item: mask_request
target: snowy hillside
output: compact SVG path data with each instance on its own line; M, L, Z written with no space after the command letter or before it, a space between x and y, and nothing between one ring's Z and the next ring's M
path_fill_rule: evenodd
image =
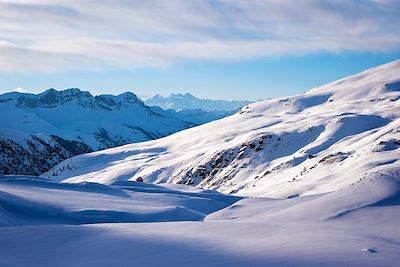
M70 182L90 181L104 183L112 183L116 181L134 180L141 176L146 182L159 183L180 183L223 192L251 196L262 196L283 198L324 193L339 190L348 186L368 180L370 176L378 174L392 176L396 176L400 167L400 73L400 60L383 65L295 96L255 103L243 108L235 115L178 133L158 140L124 146L75 157L63 162L42 176Z
M0 173L7 174L28 174L39 175L61 161L75 155L125 144L156 139L170 134L211 120L220 118L221 113L216 115L211 113L191 114L165 111L157 107L148 107L132 93L125 93L117 96L109 95L93 96L89 93L75 88L62 91L51 89L37 95L22 93L7 93L0 96L0 155Z
M67 184L33 177L9 176L0 176L0 266L176 266L394 266L400 261L399 248L400 233L398 229L399 213L399 182L375 173L368 181L331 193L282 200L263 198L239 198L186 186L166 184L162 186L133 182L117 182L111 185L88 183Z
M151 106L157 106L162 108L166 110L171 109L178 111L187 110L187 109L194 110L214 111L215 112L220 111L224 112L235 111L251 103L251 101L233 101L221 100L201 99L194 96L188 93L184 94L172 94L166 97L156 95L150 98L144 100L144 104Z
M112 187L94 183L70 184L60 184L50 180L27 176L0 176L0 185L1 191L0 200L3 205L0 211L0 226L16 225L49 224L81 224L115 222L145 222L168 221L186 221L201 220L210 213L231 205L239 199L238 197L223 195L213 191L208 191L191 188L175 186L168 188L155 185L133 182L117 182Z

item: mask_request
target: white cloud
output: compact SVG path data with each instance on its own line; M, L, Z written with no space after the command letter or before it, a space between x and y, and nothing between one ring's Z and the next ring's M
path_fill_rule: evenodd
M20 93L26 92L23 88L19 87L16 88L11 91L17 92L21 92Z
M51 0L21 1L0 1L0 72L15 72L19 71L36 72L48 72L85 69L100 70L119 68L162 67L182 61L214 61L239 60L248 58L303 54L321 51L337 52L348 51L361 51L384 52L400 48L400 20L397 13L400 8L399 1L284 1L199 0L183 1L173 0L145 1L111 0L96 1L92 0L69 1Z

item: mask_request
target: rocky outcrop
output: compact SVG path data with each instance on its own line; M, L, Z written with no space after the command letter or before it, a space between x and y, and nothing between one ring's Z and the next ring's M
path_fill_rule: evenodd
M15 174L39 175L48 170L60 162L70 157L81 154L94 151L89 146L81 142L68 140L62 138L58 136L52 135L49 140L45 140L33 135L26 139L24 145L19 144L0 135L0 167L1 173L6 175Z

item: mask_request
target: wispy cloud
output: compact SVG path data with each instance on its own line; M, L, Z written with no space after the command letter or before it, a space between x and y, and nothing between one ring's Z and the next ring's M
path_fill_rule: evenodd
M259 57L266 57L303 54L324 51L339 53L345 51L359 51L384 52L400 48L400 20L398 13L400 2L387 0L341 1L281 1L200 0L182 1L174 0L154 1L105 0L101 1L87 0L72 0L68 1L50 0L19 0L14 1L0 1L0 72L51 72L86 69L101 70L120 68L125 69L147 67L164 67L181 61L215 61L238 60Z

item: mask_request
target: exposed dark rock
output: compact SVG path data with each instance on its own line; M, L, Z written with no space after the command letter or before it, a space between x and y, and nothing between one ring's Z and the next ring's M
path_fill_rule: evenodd
M70 157L80 154L90 152L93 150L84 143L76 141L66 140L58 136L52 135L49 140L46 141L36 136L31 136L26 142L26 146L23 146L13 141L0 136L0 174L7 175L12 174L39 175L48 170L60 162Z

